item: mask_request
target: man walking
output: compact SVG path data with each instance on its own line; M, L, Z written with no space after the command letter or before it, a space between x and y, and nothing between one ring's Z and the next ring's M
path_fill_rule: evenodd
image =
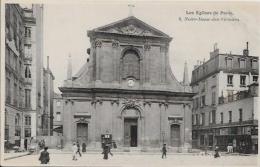
M77 140L77 150L76 155L78 152L81 158L80 145L78 141Z
M110 147L106 144L103 149L102 155L103 153L104 155L103 159L107 160L108 158L109 148Z
M166 144L163 144L162 151L162 159L165 158L166 158L166 154L167 150L166 148Z
M39 159L41 162L41 164L47 164L49 162L50 158L49 159L49 155L48 151L47 153L48 147L44 147L44 151L41 152Z

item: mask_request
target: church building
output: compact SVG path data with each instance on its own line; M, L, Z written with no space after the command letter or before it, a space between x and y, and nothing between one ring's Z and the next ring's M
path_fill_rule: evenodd
M91 46L88 50L89 56L85 63L78 73L72 76L71 65L69 62L68 77L65 81L64 86L59 88L61 92L64 101L63 120L63 134L65 147L69 147L75 140L81 143L86 143L87 148L101 148L102 140L102 136L109 135L112 140L116 142L118 149L135 147L135 149L141 149L160 148L164 142L169 148L187 151L191 146L192 141L191 124L192 97L194 96L189 86L186 63L184 75L185 74L183 82L178 82L172 72L169 61L169 45L172 38L166 34L147 24L133 16L131 16L122 20L88 31L87 35L90 39Z

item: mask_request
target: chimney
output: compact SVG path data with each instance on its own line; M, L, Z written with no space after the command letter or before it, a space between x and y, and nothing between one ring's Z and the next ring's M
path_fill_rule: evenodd
M67 73L67 79L70 80L72 79L72 66L71 59L71 55L69 54L68 62Z
M47 70L49 70L49 56L47 56Z
M217 46L217 43L214 43L213 47L213 51L211 52L210 53L210 58L217 56L219 54L219 50Z
M250 43L246 42L246 49L243 50L243 56L249 56L249 52L248 45Z
M184 68L183 81L184 86L188 86L189 84L188 72L188 68L187 63L185 60Z

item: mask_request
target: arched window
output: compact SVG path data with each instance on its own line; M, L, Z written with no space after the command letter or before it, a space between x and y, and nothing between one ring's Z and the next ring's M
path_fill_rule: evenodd
M31 78L31 72L29 66L26 66L25 69L25 78Z
M123 62L122 60L123 69L123 79L125 79L129 77L132 77L138 80L139 78L140 80L140 60L138 55L135 51L131 50L127 50L123 56Z

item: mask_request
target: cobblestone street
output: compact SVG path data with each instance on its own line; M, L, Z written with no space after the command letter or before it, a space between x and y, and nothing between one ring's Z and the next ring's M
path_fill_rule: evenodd
M85 154L84 153L82 157L78 157L78 161L73 161L71 154L67 153L61 153L57 154L50 154L50 162L47 166L59 165L74 166L122 166L126 167L139 166L155 167L180 166L207 166L211 165L222 166L257 166L257 155L243 156L236 155L232 156L223 156L220 158L216 159L211 156L187 155L178 154L174 154L168 155L166 159L161 159L160 154L150 154L152 155L144 154L135 154L137 155L129 154L115 154L107 160L102 159L103 154ZM25 156L8 160L5 160L3 165L10 166L10 165L15 166L35 166L40 165L40 162L38 161L39 155L29 155Z

